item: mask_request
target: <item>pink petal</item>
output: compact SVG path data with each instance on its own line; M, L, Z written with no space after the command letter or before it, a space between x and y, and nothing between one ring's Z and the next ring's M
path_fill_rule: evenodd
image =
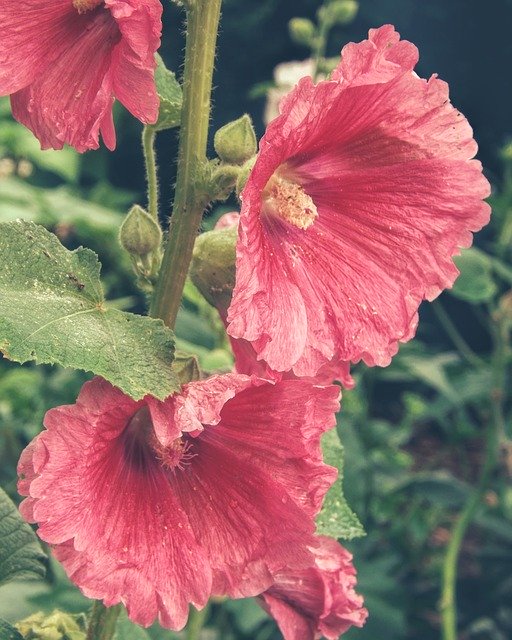
M480 163L471 159L477 150L467 120L449 104L446 83L434 78L424 82L411 71L418 55L414 46L400 40L390 25L370 32L370 40L346 47L339 67L332 80L315 85L305 77L281 104L281 115L270 124L260 146L260 153L243 193L237 252L237 280L228 316L230 336L251 343L257 358L265 360L271 369L282 372L292 370L297 376L315 376L325 368L341 380L347 376L346 362L363 359L367 364L387 365L401 342L410 339L416 330L418 306L423 299L432 299L453 282L458 273L451 258L472 243L472 234L488 221L490 207L481 200L489 194L489 184L482 175ZM262 211L266 185L278 169L280 175L300 186L316 208L318 216L311 225L302 230L279 217Z

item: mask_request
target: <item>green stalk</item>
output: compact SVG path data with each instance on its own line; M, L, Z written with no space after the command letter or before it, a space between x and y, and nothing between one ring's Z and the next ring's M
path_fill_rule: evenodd
M458 559L465 534L482 500L492 473L496 466L499 440L504 434L503 400L505 387L508 345L508 336L499 321L493 327L494 343L492 364L493 384L490 400L492 419L487 429L486 436L486 455L477 486L468 499L453 528L443 563L442 588L440 607L442 630L442 640L457 640L457 613L456 590Z
M189 620L186 629L186 640L199 640L204 624L208 615L209 609L208 603L203 609L199 611L192 607L190 610Z
M174 204L169 232L169 236L150 310L150 316L161 318L170 328L174 327L192 254L194 243L208 199L201 187L201 171L205 163L209 123L212 83L216 44L221 5L221 0L195 0L187 5L187 36L183 84L183 103L178 162L178 169Z
M121 605L117 605L113 607L107 608L99 601L95 601L92 608L89 618L86 640L111 640L114 634L117 620L121 610Z
M155 130L151 127L145 126L143 129L142 139L143 151L145 163L148 197L148 213L158 222L158 204L159 194L157 170L155 147L155 139L156 135Z

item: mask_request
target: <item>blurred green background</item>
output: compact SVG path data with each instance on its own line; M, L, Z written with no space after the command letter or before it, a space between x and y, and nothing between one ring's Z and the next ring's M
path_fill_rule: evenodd
M357 388L345 394L338 430L345 447L345 492L369 535L348 544L359 572L359 589L364 595L371 615L365 628L347 633L349 640L428 640L441 637L439 606L442 571L453 529L468 500L475 495L477 507L461 547L457 581L460 640L506 640L512 637L512 445L510 380L512 309L512 147L507 146L512 129L512 3L508 0L429 0L361 0L359 12L350 24L332 29L327 55L336 56L344 43L364 39L370 27L391 23L420 49L419 75L436 73L450 84L452 101L473 124L486 174L493 186L491 225L476 237L476 247L458 261L463 274L452 292L445 293L432 305L423 305L417 339L404 346L388 369L355 368ZM71 150L41 153L32 135L10 120L8 100L0 100L0 221L21 217L47 225L70 249L84 243L100 255L107 294L119 307L144 312L145 300L136 288L128 259L118 249L116 235L123 215L134 201L144 204L145 192L139 123L118 107L116 117L119 145L113 154L103 149L80 157ZM258 134L263 134L264 94L277 63L308 57L308 50L291 41L286 24L294 16L315 18L319 0L225 0L215 81L213 130L246 112L252 114ZM73 401L86 375L50 367L16 366L0 361L0 484L15 498L15 468L20 451L41 428L43 414L49 407ZM13 621L39 608L81 611L88 605L52 563L46 584L12 585L0 589L0 615ZM273 640L280 637L274 625L251 600L213 605L203 640ZM213 312L190 295L181 312L176 333L182 345L194 344L206 367L230 362ZM168 67L179 73L183 48L183 13L167 1L162 55ZM162 211L169 209L175 170L176 131L158 134ZM150 631L152 638L178 637L156 627ZM205 219L205 228L210 227L218 209Z

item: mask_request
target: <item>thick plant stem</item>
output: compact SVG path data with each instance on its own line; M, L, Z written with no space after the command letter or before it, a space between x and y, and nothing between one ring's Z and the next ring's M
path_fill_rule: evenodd
M174 326L193 249L194 243L208 199L201 187L201 172L205 164L210 112L210 107L213 71L218 27L220 16L221 0L196 0L187 7L187 37L183 85L183 102L175 198L167 244L149 315L161 318L170 328Z
M113 607L107 608L99 601L95 601L93 605L89 619L86 640L111 640L114 634L117 620L121 610L121 605L117 605Z
M143 130L142 139L143 151L145 163L148 198L148 213L158 222L158 205L159 195L157 169L155 147L155 140L156 134L153 128L145 126Z

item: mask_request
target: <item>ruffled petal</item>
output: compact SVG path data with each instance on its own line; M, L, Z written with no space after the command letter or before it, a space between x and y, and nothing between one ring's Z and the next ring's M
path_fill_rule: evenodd
M98 148L99 130L110 122L113 102L112 81L110 70L112 50L121 37L118 27L109 12L104 9L97 9L92 12L74 17L83 27L77 34L76 28L62 30L61 35L67 46L62 48L60 55L30 84L11 96L13 115L20 122L32 130L40 142L43 149L50 148L61 149L66 143L81 151Z
M370 365L386 365L397 351L399 342L411 339L417 326L417 309L422 299L433 299L459 275L451 258L472 243L472 234L488 222L490 207L481 200L489 194L489 184L482 174L480 163L471 159L477 150L471 129L464 117L449 104L447 85L434 77L423 81L411 71L417 57L416 48L400 40L390 25L371 31L369 41L347 47L335 79L314 85L310 78L304 78L281 104L281 115L269 125L260 146L260 153L243 192L237 255L237 280L228 316L230 336L250 342L258 358L263 358L272 369L284 372L291 369L297 376L315 376L325 367L340 379L346 376L346 362L363 360ZM300 186L316 207L318 218L304 230L263 209L266 185L275 174Z

